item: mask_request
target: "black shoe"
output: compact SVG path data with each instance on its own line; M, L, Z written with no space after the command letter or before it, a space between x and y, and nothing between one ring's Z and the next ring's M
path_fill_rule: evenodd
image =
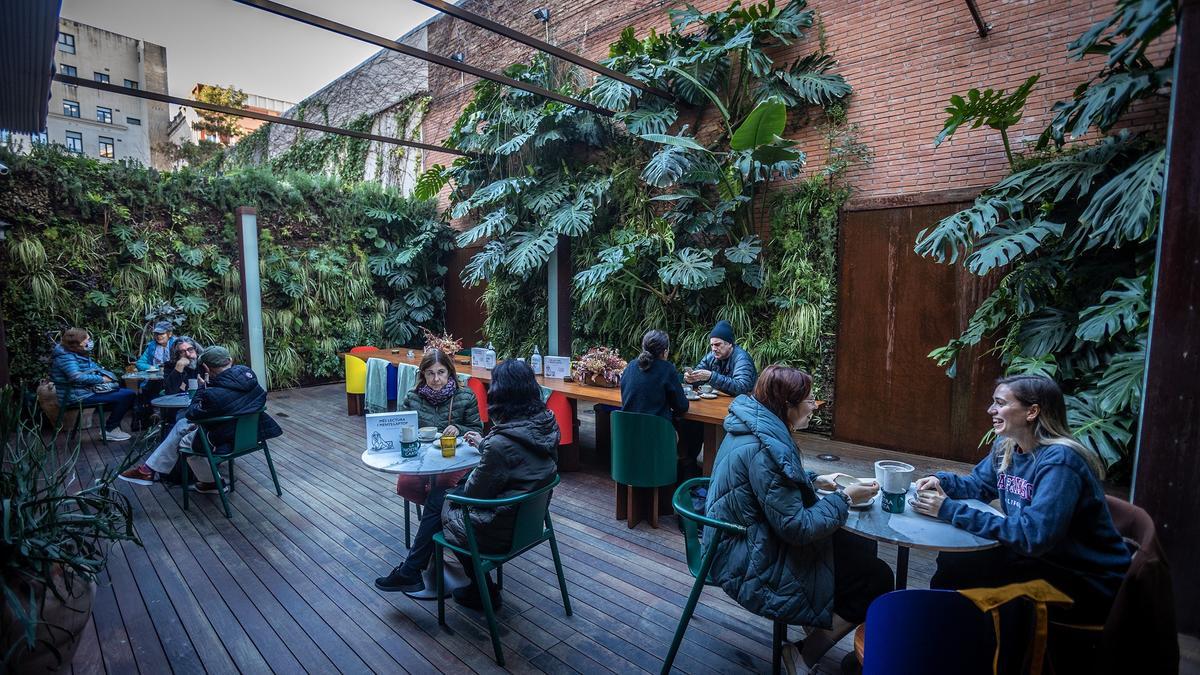
M424 590L424 585L421 574L417 573L412 575L407 575L402 572L402 567L395 567L388 576L377 578L374 583L377 588L384 591L393 592L401 592L410 593Z
M452 593L454 599L458 604L468 608L482 611L483 607L482 600L478 587L474 582L468 585L453 590ZM493 610L498 610L502 605L502 600L501 593L498 587L488 577L487 584Z

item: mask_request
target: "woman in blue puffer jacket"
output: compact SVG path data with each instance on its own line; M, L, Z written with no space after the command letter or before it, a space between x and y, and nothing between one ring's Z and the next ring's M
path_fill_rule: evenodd
M834 482L837 474L818 476L806 470L790 432L805 428L817 406L811 395L811 377L802 371L773 364L758 378L752 396L737 396L723 425L727 433L718 453L707 498L707 516L746 527L746 536L721 538L709 578L746 609L760 616L811 629L801 646L788 644L783 654L790 673L805 673L827 650L864 618L871 600L895 588L891 568L877 558L877 544L841 529L847 519L849 504L867 502L880 488L873 482L840 489ZM705 549L712 545L711 529L705 539ZM817 493L817 488L835 492L823 497Z
M106 441L125 441L131 437L121 429L119 425L134 403L136 394L131 390L122 388L118 377L112 372L103 368L88 355L94 344L87 331L73 327L63 333L59 344L53 350L50 377L56 387L60 408L64 411L75 406L92 406L103 403L106 408L105 428L101 434Z

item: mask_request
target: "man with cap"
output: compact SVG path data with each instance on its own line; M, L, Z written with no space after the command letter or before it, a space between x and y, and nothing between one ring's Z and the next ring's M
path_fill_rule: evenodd
M199 359L201 372L207 374L199 379L207 385L198 391L190 405L165 439L143 464L123 472L120 477L130 482L147 485L160 479L161 475L170 472L178 458L180 448L191 448L197 428L194 421L223 416L236 416L254 412L264 408L266 401L266 392L258 383L254 372L246 366L234 365L228 350L218 345L206 349ZM208 463L201 458L189 457L189 465L198 480L192 488L201 493L216 493L216 484ZM216 454L230 451L236 427L235 420L208 429L208 436ZM283 432L274 419L264 412L259 419L259 438L263 440L280 436Z
M750 355L735 343L735 338L731 324L725 320L719 320L710 333L710 352L691 370L684 374L684 382L691 385L708 384L719 391L732 396L751 393L756 383L758 374ZM700 469L697 460L703 441L703 424L689 420L679 420L677 424L679 435L679 473L681 478L699 475ZM715 452L716 448L706 450Z
M145 371L161 366L169 361L172 347L174 346L173 325L167 321L159 321L153 327L153 340L147 344L141 356L136 362L136 366L139 371Z
M757 379L757 372L751 357L747 352L735 344L733 329L729 321L719 320L710 333L710 353L703 358L692 371L684 374L684 381L689 384L709 384L715 389L732 396L752 393Z

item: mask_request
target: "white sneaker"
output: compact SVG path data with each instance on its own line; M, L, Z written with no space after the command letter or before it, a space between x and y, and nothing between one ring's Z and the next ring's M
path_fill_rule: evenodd
M108 431L104 431L101 435L105 441L113 441L117 442L126 441L131 438L130 434L123 431L119 428Z
M805 662L798 647L797 643L787 642L782 646L782 663L786 672L790 675L809 675L813 672Z

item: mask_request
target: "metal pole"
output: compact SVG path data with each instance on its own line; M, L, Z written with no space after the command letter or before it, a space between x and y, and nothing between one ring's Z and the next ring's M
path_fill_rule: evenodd
M235 211L238 228L239 260L239 270L241 278L241 294L243 313L243 328L244 342L250 366L263 388L268 388L269 383L263 336L261 286L256 208L248 207L238 207Z

